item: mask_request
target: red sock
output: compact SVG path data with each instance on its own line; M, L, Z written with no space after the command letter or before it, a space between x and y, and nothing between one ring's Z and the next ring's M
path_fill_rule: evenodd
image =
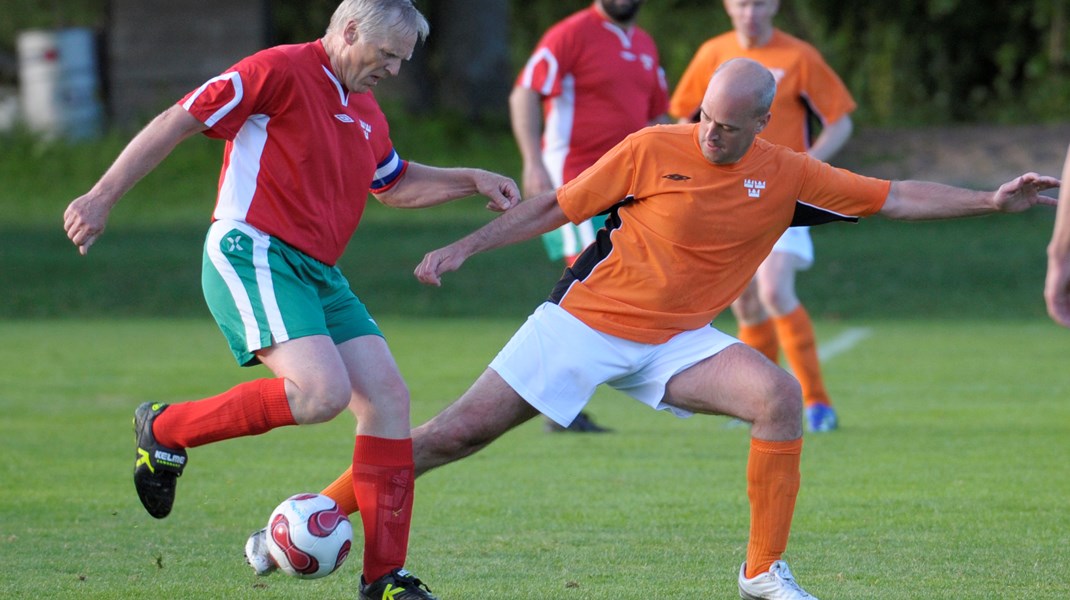
M780 559L787 545L796 500L800 485L800 461L803 438L787 441L766 441L752 438L747 470L748 492L751 508L750 538L748 544L745 577L751 578L768 570L776 560Z
M365 581L372 582L393 570L404 566L411 520L415 474L411 439L391 439L360 435L356 439L352 474L354 493L359 505L365 538L363 570Z
M170 405L153 421L153 432L158 443L171 448L189 448L236 437L260 434L277 427L296 424L289 407L285 389L285 379L277 378L255 380L241 384L219 395L201 400Z

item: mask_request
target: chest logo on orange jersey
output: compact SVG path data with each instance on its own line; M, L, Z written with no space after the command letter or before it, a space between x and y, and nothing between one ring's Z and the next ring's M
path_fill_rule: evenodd
M745 179L744 182L744 186L747 191L748 196L754 198L759 198L762 190L764 190L766 186L766 182L761 180Z
M690 177L682 174L673 173L663 176L663 178L668 179L674 181L685 181L691 179Z

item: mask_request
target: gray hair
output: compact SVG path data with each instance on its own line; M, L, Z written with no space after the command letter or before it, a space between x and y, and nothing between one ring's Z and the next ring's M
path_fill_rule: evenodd
M426 19L413 4L412 0L342 0L331 17L326 33L330 34L340 32L348 21L355 20L358 24L358 34L362 37L381 37L394 28L416 33L420 41L425 40L429 33L429 25Z

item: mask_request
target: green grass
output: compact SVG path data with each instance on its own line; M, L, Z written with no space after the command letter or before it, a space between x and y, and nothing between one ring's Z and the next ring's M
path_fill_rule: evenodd
M176 402L210 395L266 371L236 369L199 296L199 256L217 178L220 145L198 138L184 144L120 204L104 237L85 258L78 256L61 231L62 209L105 169L126 140L116 135L90 145L40 145L28 139L5 139L0 148L0 490L0 598L232 598L353 597L359 551L343 572L318 582L254 578L241 559L241 545L280 499L298 491L319 489L341 471L352 451L352 420L347 416L314 428L290 428L193 450L174 515L155 522L139 507L130 482L130 412L143 399ZM872 219L856 226L832 225L814 230L818 261L798 282L823 344L856 327L869 328L869 338L824 365L827 384L842 413L843 429L831 436L808 436L803 461L804 482L787 557L803 583L822 598L1070 598L1070 482L1064 465L1070 450L1070 381L1066 366L1067 333L1047 321L1040 293L1052 211L1037 210L1025 215L909 225ZM444 598L569 598L734 597L734 578L746 544L745 430L723 428L724 419L659 416L610 390L601 390L590 407L599 420L619 430L608 436L549 436L534 422L508 435L481 454L431 473L419 481L410 564ZM453 240L490 218L475 200L413 213L373 204L340 266L381 323L411 389L417 424L435 414L473 381L560 274L533 241L474 258L439 289L420 286L410 273L425 252ZM473 164L516 175L515 151L506 133L400 121L392 133L406 156L437 165ZM730 317L717 324L733 331Z
M833 435L806 436L803 481L788 557L804 585L823 598L1065 598L1070 595L1066 461L1070 443L1070 382L1065 369L1066 332L1042 322L863 321L848 326L869 328L869 338L825 364L829 387L841 410L844 428ZM296 491L317 490L341 471L351 454L352 422L348 415L314 428L289 428L193 450L173 516L158 522L144 514L130 485L130 410L144 398L173 402L206 395L263 372L237 370L208 319L43 320L1 323L0 384L6 392L0 431L0 598L104 598L155 597L253 598L352 597L360 553L339 574L311 583L278 576L257 580L241 561L241 545L279 500ZM605 436L547 436L534 421L472 457L419 479L409 564L445 598L568 598L733 597L735 571L744 553L747 519L744 473L748 434L715 417L680 420L647 409L611 390L602 390L590 405L597 417L619 431ZM382 323L413 393L414 421L423 422L466 388L519 323L518 319L387 319ZM818 328L822 340L837 337L849 324L828 324Z

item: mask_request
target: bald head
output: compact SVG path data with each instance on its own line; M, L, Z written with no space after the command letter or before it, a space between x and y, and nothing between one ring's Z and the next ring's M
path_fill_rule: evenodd
M704 155L711 163L724 164L736 162L748 151L755 138L768 122L770 117L769 111L776 89L775 79L765 67L753 60L740 58L725 62L715 72L711 79L700 107L699 142Z
M769 112L776 90L776 82L771 72L761 64L753 60L744 58L736 58L725 62L716 70L709 83L703 103L712 95L729 96L739 101L752 104L754 116L760 116Z

